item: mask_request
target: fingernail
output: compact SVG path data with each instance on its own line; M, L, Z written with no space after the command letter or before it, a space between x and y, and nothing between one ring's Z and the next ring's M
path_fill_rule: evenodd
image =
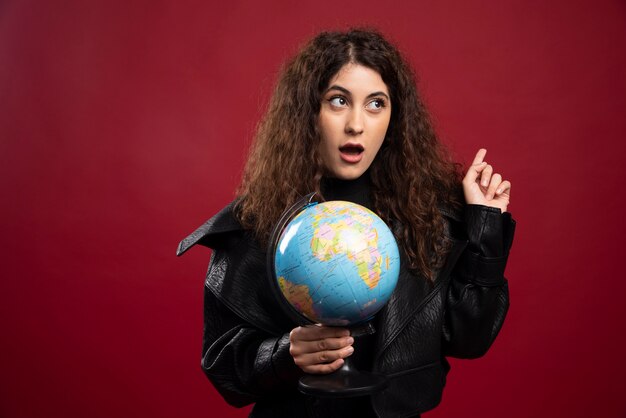
M353 353L354 349L351 345L350 348L349 346L346 350L346 352L349 354Z
M502 193L502 189L497 189L496 193L498 194Z
M347 344L350 345L354 343L354 339L353 337L349 337L347 340Z
M482 184L482 185L486 187L488 185L487 181L483 181Z

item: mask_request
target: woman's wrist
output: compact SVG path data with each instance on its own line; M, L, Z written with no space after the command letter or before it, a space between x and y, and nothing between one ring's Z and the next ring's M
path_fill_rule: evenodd
M465 212L464 216L467 236L469 241L469 250L477 254L487 257L500 257L508 254L509 241L507 236L513 222L510 213L506 212L503 213L499 208L474 204L468 204L465 208Z

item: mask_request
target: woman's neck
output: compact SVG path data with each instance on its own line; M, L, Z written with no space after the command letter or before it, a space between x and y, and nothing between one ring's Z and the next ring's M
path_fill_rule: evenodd
M340 200L347 201L359 204L373 210L370 193L371 183L368 171L355 180L345 180L336 178L326 177L322 178L320 187L323 196L326 201L333 200Z

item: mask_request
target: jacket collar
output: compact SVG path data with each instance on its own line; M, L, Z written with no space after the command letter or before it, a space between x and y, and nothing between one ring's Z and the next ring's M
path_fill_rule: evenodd
M199 244L211 248L215 248L219 241L219 237L223 234L236 231L242 231L242 227L236 219L233 212L236 201L233 201L219 212L199 227L179 243L176 255L180 256L196 244Z

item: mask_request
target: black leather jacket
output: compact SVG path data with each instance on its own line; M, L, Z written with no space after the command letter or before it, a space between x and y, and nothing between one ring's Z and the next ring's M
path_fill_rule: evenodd
M405 271L401 275L389 302L379 313L374 349L373 369L390 377L387 389L362 400L370 403L378 417L409 417L433 408L439 403L449 367L445 357L475 358L483 355L491 345L502 326L509 304L507 281L503 275L516 224L507 213L501 214L499 209L469 204L460 216L446 213L450 251L445 264L436 274L434 283ZM231 203L181 242L178 249L178 256L197 243L213 249L205 284L204 328L202 369L227 402L238 407L256 402L251 417L270 417L329 416L324 401L300 394L296 389L297 380L303 373L294 363L289 353L289 333L296 325L288 319L280 309L270 291L266 276L266 255L248 231L244 230L233 216Z

